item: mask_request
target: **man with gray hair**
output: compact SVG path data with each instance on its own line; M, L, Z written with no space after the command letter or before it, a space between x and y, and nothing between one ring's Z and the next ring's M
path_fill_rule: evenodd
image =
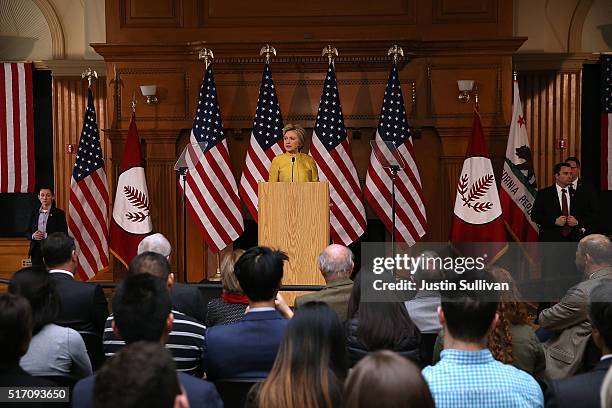
M591 336L591 326L588 320L588 303L591 290L604 280L612 279L612 243L606 236L598 234L591 234L581 239L577 247L575 263L579 271L583 272L584 280L571 288L567 292L557 304L541 312L538 319L541 329L554 333L552 337L544 343L544 347L546 358L546 376L550 379L560 379L568 377L583 369L583 358L589 340Z
M176 281L173 273L170 273L173 284L171 286L171 297L173 308L201 322L205 322L205 304L201 293L199 289L190 285ZM162 233L155 233L144 238L140 243L137 250L137 255L147 252L153 252L164 256L170 263L170 258L172 251L171 245L167 238Z
M354 267L353 254L350 249L344 246L336 244L332 244L323 250L318 259L318 267L326 283L325 288L318 292L304 295L296 298L295 303L296 309L310 301L320 301L326 303L335 310L342 322L347 321L348 309L348 303L352 289L353 283L350 278L352 272Z

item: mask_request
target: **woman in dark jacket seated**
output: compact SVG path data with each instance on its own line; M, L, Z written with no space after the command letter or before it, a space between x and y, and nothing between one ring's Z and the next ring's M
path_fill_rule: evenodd
M355 279L348 307L349 320L346 325L346 337L349 362L351 367L368 354L378 350L391 350L420 365L421 355L421 334L410 318L405 307L402 302L361 302L361 278L358 274Z
M241 320L245 313L248 303L248 299L244 294L236 276L234 272L234 267L236 262L245 251L241 249L237 249L223 259L220 269L223 291L220 297L211 299L207 306L207 311L205 324L208 327L236 322Z

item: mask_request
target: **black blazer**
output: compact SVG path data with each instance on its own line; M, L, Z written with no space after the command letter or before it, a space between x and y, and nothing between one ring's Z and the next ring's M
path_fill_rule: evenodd
M612 359L608 358L600 362L589 372L561 380L550 382L545 394L546 407L566 407L570 408L583 407L589 407L600 408L600 389L606 374L612 363Z
M538 191L531 214L531 220L539 225L539 241L545 242L574 241L578 241L588 232L581 230L591 223L591 216L586 208L584 195L577 191L572 195L568 190L568 199L570 211L570 215L574 216L578 221L578 225L572 228L568 237L562 237L562 227L555 225L555 221L562 213L555 184Z
M204 301L201 293L198 287L193 286L179 282L175 282L170 292L173 308L201 322L205 321L204 311L205 307Z
M68 233L67 223L64 211L52 205L46 227L47 236L48 235L55 232L61 232ZM31 256L36 255L40 256L41 241L33 240L32 236L38 229L38 220L40 207L37 207L31 214L28 229L25 236L31 241L30 245L29 254Z
M101 287L97 284L89 282L81 282L74 279L69 275L65 273L54 272L50 274L51 278L55 283L61 302L61 313L55 323L62 326L71 328L80 333L85 333L96 334L101 340L105 322L109 314L107 302Z

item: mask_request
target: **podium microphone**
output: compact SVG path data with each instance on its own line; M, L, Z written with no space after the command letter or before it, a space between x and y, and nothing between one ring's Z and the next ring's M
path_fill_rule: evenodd
M292 158L292 177L291 179L293 183L294 180L294 171L295 159L297 158L293 157Z

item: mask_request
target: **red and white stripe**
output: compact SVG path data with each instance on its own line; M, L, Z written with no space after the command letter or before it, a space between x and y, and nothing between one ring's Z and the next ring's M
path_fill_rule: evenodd
M398 172L395 182L396 219L395 241L400 242L405 242L411 245L425 235L427 226L423 191L417 166L414 157L414 150L410 137L404 143L397 148L397 152L406 162L406 168ZM392 181L390 172L380 164L372 151L366 178L364 193L365 197L379 218L385 225L388 231L392 229L391 210ZM377 130L376 140L382 142Z
M75 238L78 246L77 250L79 263L77 272L85 280L94 277L98 271L108 266L109 253L108 248L108 205L109 199L105 168L100 168L87 177L78 182L72 177L71 182L69 204L69 220L68 225L70 234Z
M218 252L238 238L244 230L240 204L236 183L230 165L230 159L226 140L221 141L205 153L198 152L199 146L192 132L190 139L190 146L189 153L185 156L189 170L186 185L186 196L188 208L192 212L192 217L212 252ZM183 185L181 180L180 187L182 192Z
M253 134L251 134L250 145L247 151L244 168L239 188L242 199L256 222L258 219L258 182L263 181L268 181L271 162L274 157L283 153L282 146L282 139L277 143L264 151Z
M3 68L0 72L0 193L25 193L34 191L35 181L34 129L33 114L32 64L16 63L4 63Z
M367 223L365 210L362 199L362 194L356 169L353 163L349 142L346 138L333 149L328 151L322 143L314 130L310 152L316 163L319 171L319 177L321 181L325 180L329 182L331 206L330 211L330 220L331 234L334 242L340 241L344 245L348 245L358 239L365 231Z

